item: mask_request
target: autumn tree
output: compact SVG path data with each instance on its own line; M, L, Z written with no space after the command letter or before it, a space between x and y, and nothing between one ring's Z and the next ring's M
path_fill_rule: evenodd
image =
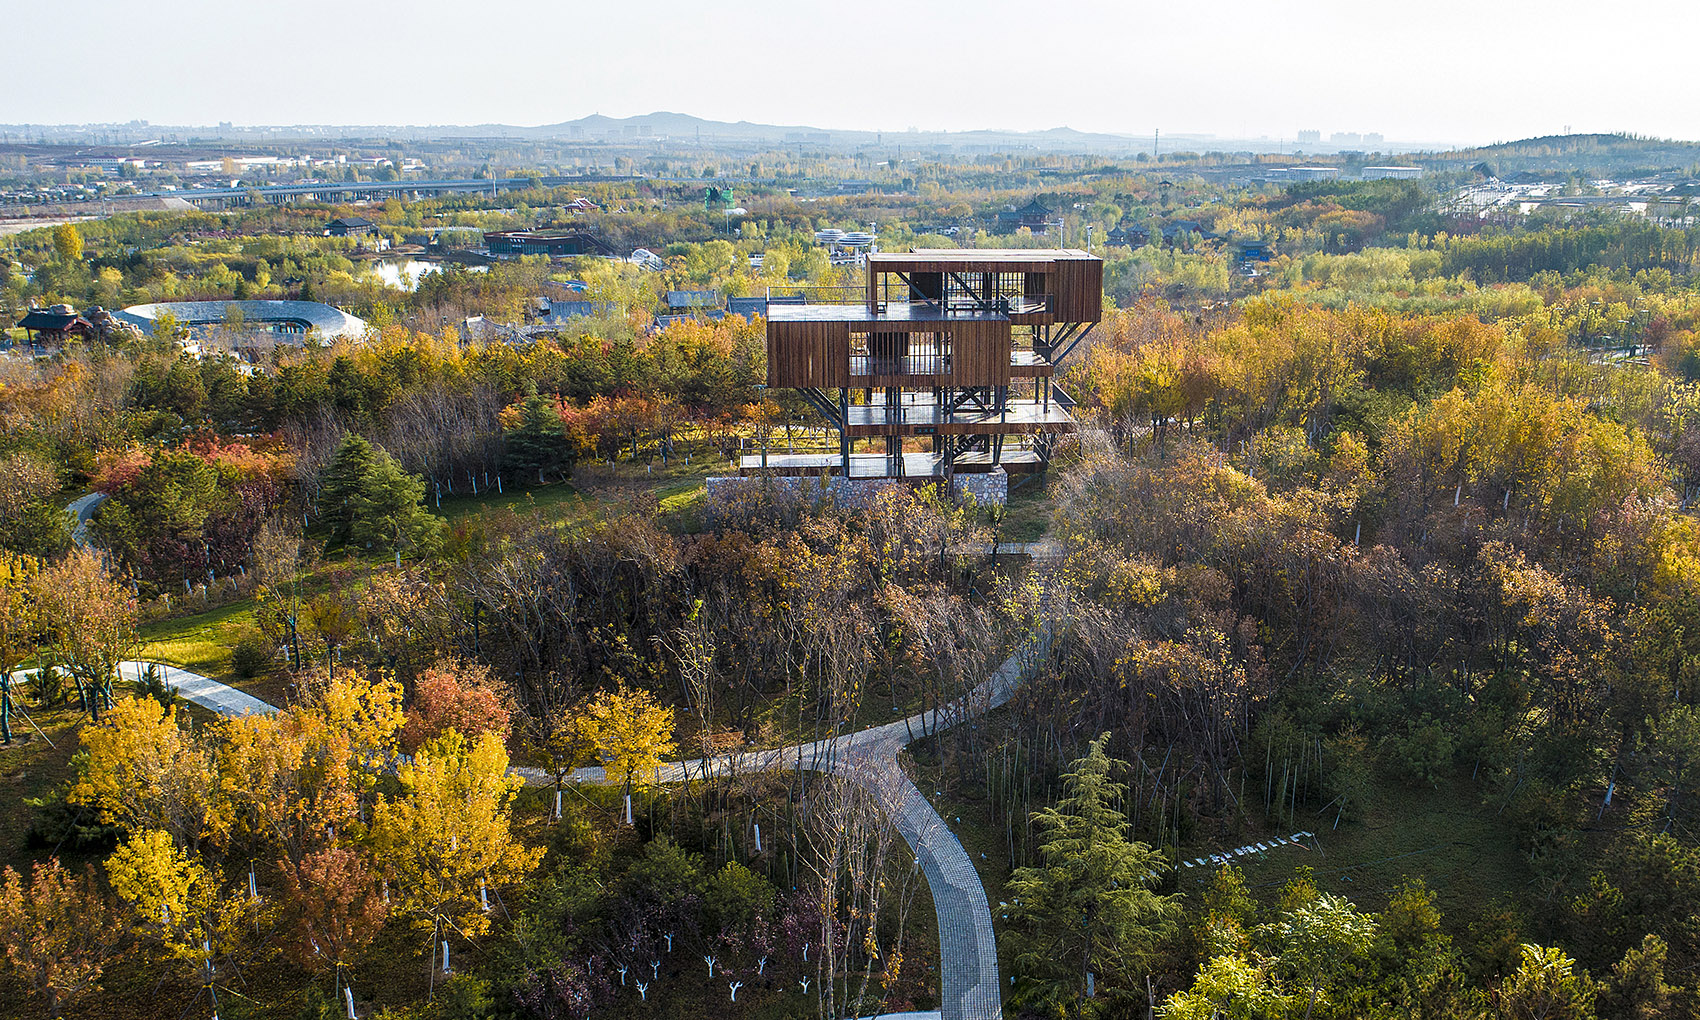
M84 241L78 228L73 223L62 223L53 230L53 242L55 253L61 262L68 263L81 262L84 249Z
M913 790L899 772L878 771L860 779L833 772L813 783L808 795L806 829L808 852L800 856L810 876L815 976L819 987L818 1011L822 1017L856 1016L880 1011L865 1008L876 970L883 966L882 980L889 989L901 975L908 913L922 875L896 822ZM926 820L908 837L925 846L936 820Z
M90 868L80 876L64 868L56 857L36 864L28 886L13 868L5 867L0 892L0 942L12 967L44 1001L49 1014L57 1018L65 1008L85 994L100 991L100 981L106 965L121 942L125 929Z
M56 655L75 681L85 709L98 721L102 708L112 708L114 683L119 664L133 654L136 646L136 603L132 592L111 575L95 553L79 549L36 575L34 593Z
M345 844L361 827L373 800L378 768L394 754L400 721L400 685L385 677L351 670L323 683L309 677L306 700L279 714L233 718L223 724L218 756L219 816L229 841L256 856L274 856L287 880L304 881L298 873L307 858L318 850Z
M434 984L435 968L429 965L436 948L448 930L470 939L487 930L486 892L519 881L536 865L543 851L528 849L511 830L511 806L523 781L507 773L509 759L500 739L492 732L471 741L450 729L397 767L396 776L404 792L393 800L380 800L374 813L371 840L381 872L394 882L394 907L431 933L426 962Z
M117 895L130 907L133 930L154 942L171 958L183 964L212 994L217 1009L216 973L219 960L234 953L242 945L248 925L263 909L243 892L224 889L220 877L178 846L169 833L154 828L133 833L107 860L107 873Z
M586 709L598 751L604 762L608 776L621 782L625 791L630 794L635 780L649 781L673 750L673 713L647 691L630 689L622 683L616 691L599 693Z
M389 912L375 876L358 850L347 847L326 847L308 854L297 867L285 868L285 880L289 901L288 913L296 936L289 946L290 955L302 966L313 971L331 971L339 988L346 968L380 931Z
M83 748L78 774L67 797L72 803L93 807L101 821L134 833L146 830L165 832L185 846L197 846L210 830L215 782L209 751L180 726L176 708L168 709L152 698L127 698L116 703L103 726L85 726L81 732Z
M452 728L471 740L488 732L505 741L511 729L511 710L507 699L497 691L489 666L445 658L424 670L415 682L413 697L401 735L402 746L411 752Z
M34 652L34 641L37 631L37 619L31 599L31 579L36 570L36 563L26 558L0 552L0 741L11 744L12 684L12 675L20 663Z
M343 646L358 632L359 622L355 614L346 603L331 593L324 593L314 597L307 605L306 619L325 646L328 673L334 679L336 661Z
M547 775L555 795L555 817L559 819L562 794L568 780L574 771L594 761L597 753L595 736L587 716L571 713L527 714L522 716L519 731L520 749L526 760Z

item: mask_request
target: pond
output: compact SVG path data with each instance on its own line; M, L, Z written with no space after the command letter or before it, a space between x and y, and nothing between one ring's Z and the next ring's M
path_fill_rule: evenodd
M420 279L427 274L442 271L442 263L421 261L416 259L381 259L374 264L373 270L385 285L395 289L411 292L417 289ZM472 272L486 272L487 266L472 266L467 269Z

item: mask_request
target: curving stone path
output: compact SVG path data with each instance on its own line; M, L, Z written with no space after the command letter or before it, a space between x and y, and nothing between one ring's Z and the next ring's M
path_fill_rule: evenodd
M77 498L67 505L67 512L74 517L72 537L76 545L86 548L90 547L87 535L88 525L97 510L108 498L107 493L93 492Z
M949 1020L1001 1020L1002 988L988 896L964 847L901 768L897 755L910 744L1008 702L1048 640L1048 631L1043 629L964 699L943 708L831 738L780 748L667 764L657 771L656 782L667 783L717 774L796 768L837 773L862 784L886 801L898 829L917 857L934 901L940 945L941 1010L904 1017ZM190 671L161 664L165 679L187 700L225 715L264 714L279 710L260 699ZM86 546L86 523L106 497L96 492L75 500L67 509L79 519L75 539ZM1048 542L1013 544L1009 550L1047 559L1061 551ZM532 785L552 785L552 779L541 770L519 766L514 771ZM577 769L570 778L577 782L606 782L604 768ZM128 661L120 665L121 679L138 678L147 663Z
M711 759L671 763L658 770L657 782L666 783L719 774L794 768L833 772L861 783L884 799L900 831L919 861L934 902L940 945L941 1009L935 1013L914 1015L953 1020L1001 1020L1002 987L989 902L980 879L964 847L902 769L897 756L908 744L1008 702L1021 682L1044 641L1044 634L1007 660L962 702L837 737L783 748L739 753ZM605 770L596 767L577 770L571 779L583 782L606 782ZM519 768L515 771L533 785L550 785L550 777L537 769Z

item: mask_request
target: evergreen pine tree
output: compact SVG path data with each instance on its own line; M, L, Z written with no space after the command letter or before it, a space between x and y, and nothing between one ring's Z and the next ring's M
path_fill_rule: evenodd
M530 382L518 422L514 428L508 431L504 466L527 479L535 472L540 485L544 482L546 474L559 472L571 463L571 451L563 422L550 404L538 394L535 384Z
M1111 768L1121 763L1104 754L1107 733L1091 743L1089 752L1063 776L1064 796L1057 806L1035 813L1034 820L1043 833L1038 851L1042 864L1015 870L1007 888L1012 895L1010 929L1015 973L1021 975L1015 990L1016 1003L1058 1012L1073 1005L1076 1016L1083 1012L1090 973L1098 994L1143 990L1144 965L1174 924L1180 908L1174 898L1157 895L1148 888L1162 864L1161 856L1145 844L1129 841L1125 816L1113 806L1125 794L1125 786L1111 779Z
M352 433L344 438L330 464L323 471L318 503L321 515L331 528L330 543L387 550L431 548L441 532L441 522L423 507L424 479L406 473L388 453Z

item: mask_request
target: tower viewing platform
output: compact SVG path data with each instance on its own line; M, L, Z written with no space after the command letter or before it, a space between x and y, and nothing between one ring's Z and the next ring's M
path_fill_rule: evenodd
M1070 399L1054 385L1053 376L1101 317L1102 260L1076 249L923 249L908 253L875 253L867 256L865 290L838 288L833 303L810 303L810 291L791 301L770 299L767 323L767 384L799 391L839 436L839 453L744 456L740 474L824 474L867 479L949 479L959 472L1029 474L1045 470L1058 434L1075 431Z

